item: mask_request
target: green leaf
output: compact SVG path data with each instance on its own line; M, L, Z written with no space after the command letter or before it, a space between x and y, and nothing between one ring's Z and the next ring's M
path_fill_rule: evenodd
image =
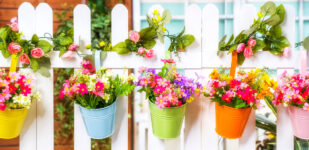
M236 45L234 45L229 49L228 53L231 53L236 49Z
M243 33L246 32L244 30L235 38L234 43L240 43L244 42L247 38L247 35Z
M269 31L269 32L271 35L272 36L276 38L277 38L281 37L282 33L281 26L280 25L276 25L276 26L271 27Z
M60 45L65 46L67 46L73 43L73 41L72 37L68 36L63 36L65 37L61 37L59 38L60 44Z
M35 45L37 45L39 41L39 37L35 34L34 34L31 39L31 43Z
M237 63L238 65L242 65L245 60L245 58L243 52L242 53L238 53L238 57L237 55L238 59L237 57Z
M150 27L148 27L143 29L138 33L140 34L140 38L143 39L152 39L156 36L156 32L154 28Z
M42 67L39 67L39 69L37 71L42 75L46 77L50 77L51 75L48 68L44 67L40 66Z
M302 44L305 49L309 51L309 36L304 39Z
M178 37L180 37L184 34L185 30L185 26L182 31L176 36Z
M128 54L130 51L127 47L125 42L120 42L117 44L113 47L112 46L112 50L118 53L119 54Z
M163 13L162 18L163 18L162 22L164 23L162 24L166 24L165 25L169 23L172 17L170 11L168 10L164 10Z
M280 23L281 20L279 15L275 14L276 15L273 15L269 18L265 20L265 24L272 26L274 26Z
M276 6L274 2L270 1L266 2L262 7L261 5L261 14L268 16L273 15L276 11Z
M42 49L46 54L47 52L48 54L49 50L50 52L53 47L48 41L43 40L39 40L38 45L38 47Z
M260 24L253 24L248 30L244 30L243 33L244 34L246 34L248 36L252 34L257 31L260 26L258 25Z
M285 18L285 9L283 5L281 3L276 9L276 14L280 17L280 21L279 24L283 22Z
M181 38L181 41L184 47L188 47L190 45L195 41L195 37L194 36L190 34L185 34L187 35L183 35Z
M234 35L232 33L232 35L226 44L227 45L229 45L234 39Z
M264 42L264 41L257 39L256 41L256 45L252 48L253 52L255 52L262 49L266 46Z
M37 59L33 58L30 59L31 67L35 73L39 68L39 64Z
M144 48L149 49L153 48L155 46L156 42L154 39L152 39L148 40L143 41L143 43L142 44Z

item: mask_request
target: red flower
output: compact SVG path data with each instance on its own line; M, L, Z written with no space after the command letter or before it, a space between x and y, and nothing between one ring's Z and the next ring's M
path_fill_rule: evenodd
M17 89L14 84L9 84L8 87L9 85L9 90L11 94L17 93L16 92L16 88Z
M25 87L21 87L21 94L24 94L22 95L27 96L29 94L31 94L31 88L27 87L29 86L23 86Z
M95 86L97 91L102 91L104 88L104 83L103 83L99 81L95 84Z

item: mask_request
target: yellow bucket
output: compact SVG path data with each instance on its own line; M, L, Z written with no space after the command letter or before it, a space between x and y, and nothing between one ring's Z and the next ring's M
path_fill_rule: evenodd
M28 113L29 109L23 108L25 109L14 109L10 110L0 111L0 138L7 139L11 139L19 136L23 126L25 118L26 118Z

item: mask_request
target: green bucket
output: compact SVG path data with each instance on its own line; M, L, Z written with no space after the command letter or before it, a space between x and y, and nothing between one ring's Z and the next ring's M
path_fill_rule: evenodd
M161 108L163 109L158 108L155 104L149 101L150 113L151 114L152 126L153 134L157 137L161 139L172 139L176 138L180 135L184 116L186 108L186 104L185 104L181 106L177 107Z

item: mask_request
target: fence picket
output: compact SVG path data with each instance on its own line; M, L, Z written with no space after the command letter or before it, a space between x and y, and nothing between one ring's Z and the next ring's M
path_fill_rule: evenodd
M52 150L54 149L54 126L53 95L53 69L49 69L51 76L47 78L38 73L35 74L37 82L38 82L37 87L41 95L42 99L37 102L37 132L37 145L37 149L41 149ZM44 37L45 34L53 35L53 13L51 8L48 4L44 3L40 3L36 9L36 34L40 37Z
M37 121L36 117L37 113L37 103L38 102L34 101L29 112L24 124L20 137L20 150L32 150L36 149L37 143ZM35 10L33 6L29 3L25 2L20 5L18 12L19 32L22 32L25 38L29 40L30 40L32 36L35 32ZM9 67L10 65L10 59L1 58L1 67ZM4 62L7 64L2 64ZM1 57L3 57L2 54Z
M74 21L74 43L79 44L80 44L80 48L81 51L85 51L85 49L81 49L82 48L86 45L91 43L91 26L90 17L91 17L89 8L86 6L88 5L80 4L75 7L73 12L74 16L73 23ZM83 122L82 117L79 110L78 105L75 104L74 107L74 146L75 150L90 150L91 148L91 140L87 134L86 129Z

